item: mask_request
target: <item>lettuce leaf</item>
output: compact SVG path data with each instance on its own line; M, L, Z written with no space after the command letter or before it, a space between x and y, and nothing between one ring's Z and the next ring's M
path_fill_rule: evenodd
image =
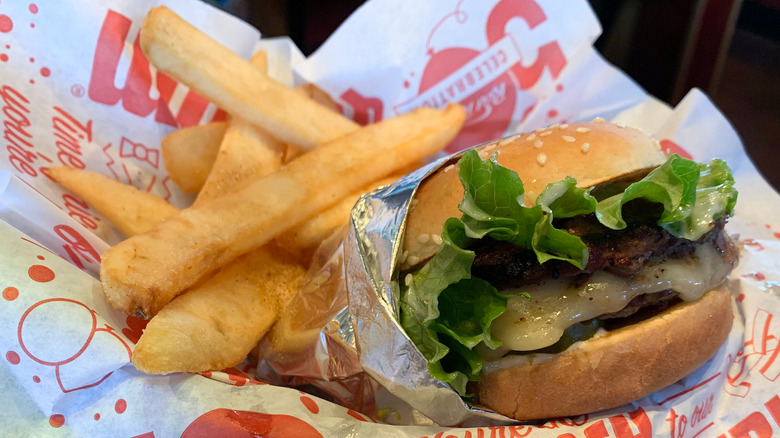
M573 206L583 209L586 204L593 208L596 204L590 202L588 192L576 188L576 182L572 177L562 184L554 184L543 191L540 197L543 201L532 207L523 206L524 187L517 173L498 164L495 155L483 161L475 151L471 150L464 154L459 163L459 176L464 188L464 196L459 208L463 214L461 220L464 224L468 237L478 239L489 237L495 240L508 241L520 246L531 249L535 252L540 263L552 259L565 260L582 269L587 262L587 248L579 238L554 228L552 224L554 213L550 205L559 210L562 205Z
M723 160L714 159L708 164L697 163L674 154L669 156L664 164L652 171L642 180L632 184L622 193L598 202L596 213L599 221L604 225L613 229L624 229L626 225L622 218L622 208L625 203L640 198L663 204L664 210L657 224L676 237L691 240L697 240L713 227L713 222L725 213L732 214L738 196L730 170Z
M588 262L588 249L580 238L554 227L553 219L595 214L600 223L612 229L622 229L627 226L622 216L622 205L639 198L663 205L664 209L658 221L659 225L677 237L696 240L712 228L713 222L723 215L732 213L737 197L733 178L726 162L716 159L703 165L674 155L640 181L630 184L624 192L599 201L591 195L592 188L580 189L572 177L548 185L531 207L523 205L524 187L517 173L498 164L496 154L483 161L474 149L463 154L458 164L459 177L464 188L464 197L459 206L463 216L447 219L442 234L443 244L437 254L413 276L410 286L401 290L401 323L410 338L429 362L429 370L434 377L448 383L462 395L466 395L466 383L479 380L483 361L474 348L481 343L494 350L501 344L490 332L492 322L505 312L508 298L487 282L471 276L471 268L475 255L469 248L473 242L486 237L515 244L534 251L540 264L552 259L566 261L582 269Z

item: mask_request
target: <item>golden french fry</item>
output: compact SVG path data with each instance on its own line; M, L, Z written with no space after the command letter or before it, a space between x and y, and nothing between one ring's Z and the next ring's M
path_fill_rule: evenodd
M140 45L145 55L156 68L183 83L229 113L243 118L280 140L305 150L310 150L320 144L325 143L356 129L357 124L342 116L326 109L263 74L243 59L196 28L165 7L152 8L144 21L140 35Z
M326 108L336 113L341 114L341 108L325 91L313 84L309 83L305 83L295 88L294 90Z
M282 166L283 151L282 145L274 139L255 127L235 117L231 121L220 146L219 152L207 179L197 196L194 205L199 205L225 193L230 192L245 185L251 178L263 176L273 172Z
M348 195L318 214L314 216L299 226L281 235L273 242L280 247L304 250L310 250L317 246L339 227L348 223L350 211L360 196L377 188L391 183L398 179L401 175L394 176L375 181Z
M161 144L161 149L163 160L172 180L184 191L190 193L197 193L204 184L217 157L221 143L228 125L227 122L211 122L211 123L184 128L172 132L164 137Z
M257 344L276 319L278 313L306 282L306 271L301 265L268 247L264 247L240 257L195 289L176 298L162 309L147 325L133 352L132 363L141 371L154 374L166 374L176 372L198 372L222 369L233 366L242 361Z
M305 281L306 272L302 265L277 249L265 245L232 261L211 278L180 295L155 315L145 329L134 350L133 363L140 370L147 373L164 374L175 372L199 372L230 367L243 360L277 318L278 314ZM233 117L222 141L218 157L196 201L196 205L240 187L249 177L268 174L281 166L281 149L274 140L240 119ZM259 52L252 58L252 64L263 72L266 68L266 57L264 52Z
M177 214L179 210L160 197L125 184L95 172L62 166L48 168L47 175L67 189L82 199L102 215L126 236L132 236L146 232L155 224Z
M193 205L199 205L216 197L235 190L243 186L251 179L267 175L281 167L284 153L284 146L258 128L237 117L233 116L221 142L219 152L207 179ZM267 61L266 52L260 51L253 58L251 62L259 71L265 73Z
M179 293L197 283L210 273L243 254L261 246L374 179L381 177L439 151L456 136L465 118L465 111L456 104L444 110L424 108L362 128L305 154L266 177L256 180L239 190L199 206L187 209L144 234L134 236L110 248L102 257L100 276L106 300L115 308L142 318L151 317Z
M260 50L254 54L250 60L250 64L256 68L262 73L266 74L268 69L268 58L267 54L264 50Z
M291 145L287 144L285 146L284 163L288 163L298 157L304 154L305 152Z

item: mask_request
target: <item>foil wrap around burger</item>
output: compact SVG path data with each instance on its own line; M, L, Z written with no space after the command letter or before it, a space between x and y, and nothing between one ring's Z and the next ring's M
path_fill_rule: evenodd
M504 416L468 405L450 386L432 377L428 370L427 361L405 333L399 321L399 304L400 296L398 267L407 213L413 205L412 200L420 183L440 168L455 162L464 151L457 154L439 159L387 186L361 197L352 210L350 223L345 238L324 243L315 256L324 261L313 263L310 282L299 293L292 303L305 318L296 329L306 346L293 352L276 353L265 344L258 368L258 375L274 383L299 387L330 398L342 405L370 415L385 406L377 406L376 396L379 391L387 391L416 410L413 422L425 423L431 420L440 425L495 424L514 421Z

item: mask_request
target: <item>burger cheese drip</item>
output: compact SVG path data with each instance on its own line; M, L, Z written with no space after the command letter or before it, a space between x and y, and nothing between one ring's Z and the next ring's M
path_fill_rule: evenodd
M724 254L711 244L699 247L693 256L685 259L668 258L648 266L635 276L627 277L603 271L595 272L585 283L572 285L573 279L548 280L538 285L501 291L514 296L507 301L507 311L493 322L491 332L500 341L505 349L517 351L528 351L540 349L556 343L567 328L576 323L586 321L599 316L620 311L636 296L672 289L683 301L693 301L725 280L732 267L732 263L723 263ZM528 293L519 296L519 292Z

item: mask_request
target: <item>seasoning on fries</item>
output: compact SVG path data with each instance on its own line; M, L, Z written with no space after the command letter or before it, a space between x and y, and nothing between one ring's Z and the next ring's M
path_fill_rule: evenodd
M180 296L167 305L150 321L135 348L132 359L134 365L143 372L157 374L166 374L174 372L198 372L224 369L240 363L257 344L277 318L278 313L304 284L307 278L305 268L283 252L269 247L245 254L194 290Z
M103 256L100 275L104 293L110 304L120 310L145 319L153 316L174 297L238 256L261 246L369 182L431 155L446 146L457 134L465 118L465 111L454 104L443 110L424 108L365 127L322 146L294 160L276 172L250 183L242 189L199 206L190 208L157 226L147 233L135 236L109 249Z

